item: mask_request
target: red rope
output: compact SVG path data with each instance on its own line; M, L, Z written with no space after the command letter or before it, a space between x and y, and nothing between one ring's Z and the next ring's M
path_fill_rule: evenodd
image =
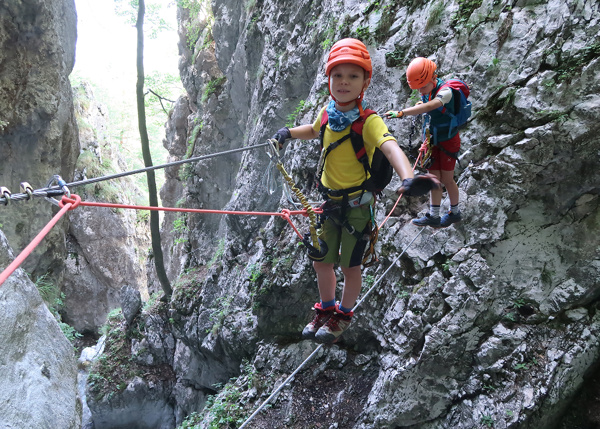
M61 206L61 209L32 241L15 259L0 275L0 286L4 283L9 276L18 268L37 246L66 212L75 208L80 204L81 200L79 196L73 194L73 198L68 203Z
M292 222L290 218L291 215L301 215L308 217L307 209L299 210L292 210L284 209L280 212L258 212L242 211L220 210L198 209L175 208L163 207L141 206L109 203L83 202L78 195L72 193L71 197L63 196L58 205L61 209L33 240L0 275L0 286L24 261L58 221L67 211L72 210L79 206L98 207L129 209L174 212L217 214L246 215L271 216L277 216L286 220L292 227L301 240L304 238ZM322 213L322 209L314 208L313 211L318 214Z
M61 209L32 241L0 275L0 286L25 260L66 212L74 209L79 206L115 208L128 209L172 212L215 214L246 215L269 216L277 216L286 220L294 230L301 240L304 238L292 222L290 216L295 215L301 215L308 217L307 210L292 210L284 209L280 212L260 212L204 209L174 208L166 207L141 206L109 203L87 202L83 202L79 196L71 193L71 197L63 196L58 205ZM378 229L379 230L387 221L395 209L403 194L401 194L393 207ZM413 167L413 172L423 153L421 150L418 157ZM314 207L313 211L317 214L322 213L322 209Z
M300 210L293 210L284 209L280 212L263 212L241 211L222 210L202 209L177 208L165 207L143 206L120 204L107 203L89 202L80 201L78 205L84 206L97 207L118 208L125 209L148 210L154 211L177 212L191 213L214 214L248 215L269 216L277 216L283 218L289 223L300 238L303 239L303 237L291 221L290 215L299 215L308 216L306 209ZM74 202L70 198L63 196L59 206L61 207L66 204ZM317 214L322 213L322 209L316 208L312 210Z

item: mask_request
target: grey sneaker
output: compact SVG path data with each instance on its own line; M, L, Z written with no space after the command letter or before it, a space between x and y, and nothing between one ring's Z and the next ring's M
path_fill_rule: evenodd
M423 227L424 226L430 226L434 228L439 228L440 226L440 217L432 217L428 212L426 215L420 218L412 220L412 224Z
M453 212L449 211L449 212L442 216L440 222L440 227L443 228L447 227L454 223L460 222L462 219L461 213L455 214Z
M313 308L316 312L314 317L312 321L303 329L302 334L303 339L314 339L316 333L329 319L333 315L335 310L335 306L331 306L323 309L320 302L315 304Z
M348 328L355 312L345 313L339 310L337 304L334 313L320 329L315 333L315 340L321 343L330 344L335 343L346 329Z

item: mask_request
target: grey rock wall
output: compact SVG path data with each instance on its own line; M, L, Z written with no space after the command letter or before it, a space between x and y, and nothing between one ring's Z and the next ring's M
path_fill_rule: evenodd
M60 175L68 182L72 177L73 168L78 154L77 129L73 111L72 94L68 76L72 69L74 62L76 35L76 16L74 0L38 0L25 2L9 0L0 4L0 112L0 184L19 194L19 184L23 181L29 182L35 189L43 188L54 175ZM26 204L20 203L2 209L3 229L13 248L18 252L23 249L48 221L54 212L52 204L39 199ZM48 239L38 246L24 266L26 270L37 275L49 274L53 279L60 281L64 267L65 242L64 237L65 224L63 223L49 233Z
M415 55L429 56L437 62L441 77L459 77L471 85L474 116L462 133L461 167L457 168L464 222L446 230L421 232L408 221L427 209L427 198L406 199L380 232L380 265L364 272L364 285L376 285L338 345L324 348L250 425L257 428L286 427L402 428L554 428L600 359L598 300L600 271L597 234L600 225L598 155L600 63L598 3L590 1L372 2L258 1L212 1L214 41L201 35L191 50L186 35L193 27L183 12L181 72L189 94L173 116L167 146L175 159L261 143L284 123L311 123L328 98L323 68L328 48L340 37L357 36L366 42L374 61L374 79L365 97L377 112L414 104L404 78L404 68ZM164 218L165 241L171 244L170 272L175 292L163 315L162 331L145 334L153 345L150 354L173 368L175 380L168 393L175 403L173 410L177 424L196 411L199 428L217 424L227 403L227 417L238 426L317 346L299 338L318 294L314 272L294 232L283 219L258 216L185 215L186 230L173 231L174 216ZM172 199L187 207L263 211L292 207L280 190L271 195L263 184L270 166L263 149L198 163L182 175L172 171L166 186ZM287 144L284 165L300 188L314 201L313 178L318 155L317 142L293 141ZM391 120L387 122L403 149L416 158L417 139L410 140L411 120ZM392 186L377 207L381 224L394 199ZM204 409L208 396L217 393L210 407ZM306 219L293 219L305 231ZM174 344L156 339L173 338Z
M149 295L146 273L146 262L150 245L148 219L147 212L132 210L81 206L69 214L70 223L67 238L66 272L62 288L65 295L64 310L64 320L81 332L97 333L104 323L109 312L120 306L120 289L127 284L140 291L147 302ZM106 107L98 104L88 83L75 88L75 108L78 125L81 149L75 168L74 180L78 181L111 175L127 171L127 167L118 147L107 135L107 125L110 120ZM92 202L148 205L142 192L130 176L76 187L72 191L81 197L83 201Z
M25 427L79 429L81 422L81 403L78 396L76 383L77 369L73 346L62 333L57 321L47 308L35 286L21 269L17 269L0 287L0 382L0 428L21 428ZM0 231L0 266L3 270L15 258L5 237Z

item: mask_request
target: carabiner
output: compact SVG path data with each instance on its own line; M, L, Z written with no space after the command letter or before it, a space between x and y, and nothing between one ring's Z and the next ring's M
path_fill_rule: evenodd
M268 142L267 149L267 154L272 161L277 163L280 161L279 152L277 149L278 145L279 147L279 142L275 139L268 139L267 142Z
M52 196L65 195L69 198L71 195L66 183L61 177L60 175L54 175L49 181L46 188L50 188L55 181L60 188L61 192L58 192L58 190L53 190L51 196L48 196L45 197L46 200L59 207L59 201L52 197ZM51 194L48 190L47 195Z

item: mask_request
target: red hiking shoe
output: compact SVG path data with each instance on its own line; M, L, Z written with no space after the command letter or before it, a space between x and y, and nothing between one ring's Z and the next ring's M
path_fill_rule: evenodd
M335 306L326 307L324 310L322 307L321 302L317 302L313 307L316 313L312 321L303 329L302 334L303 339L314 339L316 333L329 319L334 313L336 308Z
M331 344L337 341L342 334L350 325L354 312L346 313L339 310L338 304L336 303L335 312L319 330L315 333L315 338L318 342L326 344Z

